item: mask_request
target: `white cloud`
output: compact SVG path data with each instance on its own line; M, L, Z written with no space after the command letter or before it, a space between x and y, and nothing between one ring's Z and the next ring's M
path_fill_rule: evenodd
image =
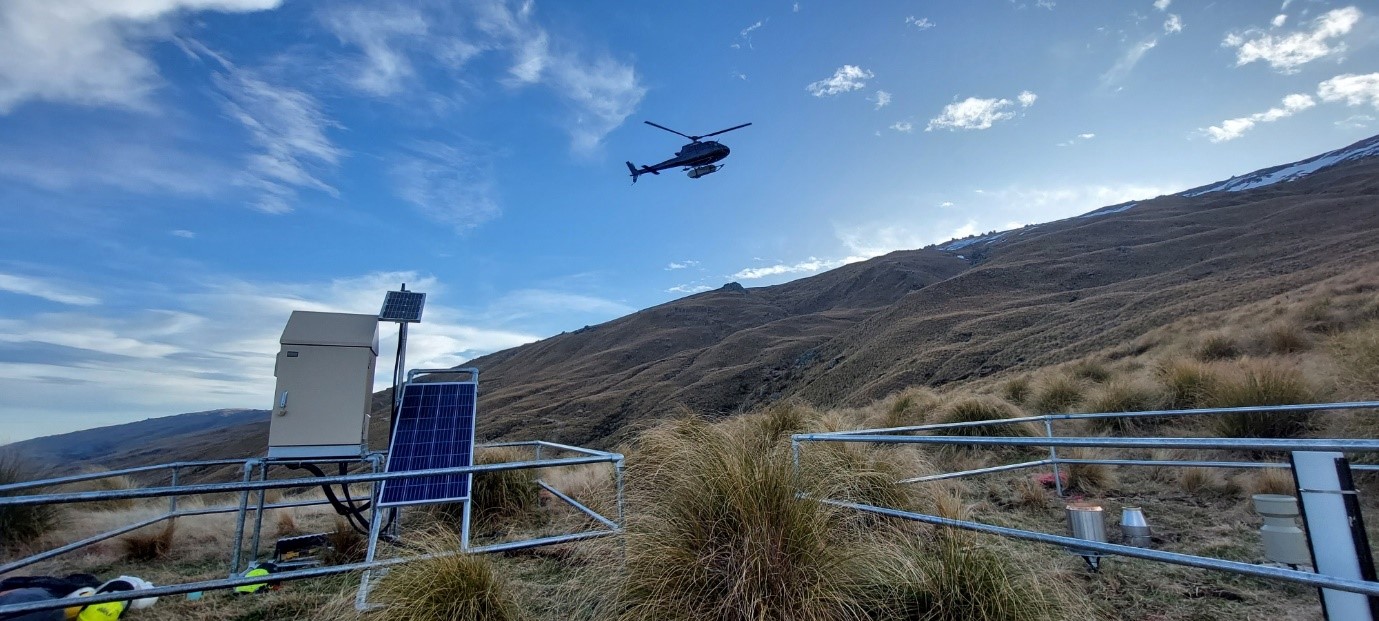
M389 96L397 93L415 78L415 69L406 48L429 42L429 30L427 17L414 8L398 5L388 5L380 7L338 6L323 15L322 22L342 43L359 48L364 56L351 68L350 85L363 92L377 96ZM456 41L458 45L452 44L451 60L460 62L477 53L480 48Z
M157 67L150 58L150 42L167 37L178 19L198 11L247 12L275 9L282 0L6 0L0 3L0 114L5 114L26 101L37 100L134 109L151 109L149 96L161 83Z
M1157 39L1152 37L1134 44L1127 49L1110 69L1101 76L1102 87L1109 87L1126 79L1136 66L1150 50L1154 49L1159 44Z
M1335 123L1336 126L1347 129L1367 129L1374 121L1379 120L1375 117L1370 115L1361 114L1349 117Z
M192 239L196 238L196 233L192 231L183 229L179 229L175 230L169 231L169 234L181 238L188 239Z
M1045 8L1051 11L1055 9L1056 3L1054 0L1036 0L1036 6L1039 8Z
M1071 146L1075 144L1079 141L1086 141L1095 138L1096 134L1088 132L1090 133L1083 133L1079 134L1074 138L1057 144L1056 146L1063 147Z
M1216 143L1232 140L1240 137L1259 123L1274 122L1315 106L1315 102L1311 96L1303 94L1291 94L1284 98L1282 106L1248 116L1223 121L1220 125L1207 128L1201 131L1211 142Z
M693 294L711 290L714 288L706 285L686 284L682 284L667 289L666 292L670 293L689 294Z
M851 256L846 258L829 260L810 257L806 260L792 264L778 264L769 266L743 269L730 276L734 280L754 280L779 275L809 273L831 269L870 258L865 256Z
M792 8L793 12L799 12L800 8L800 4L798 2L794 2Z
M1170 14L1163 25L1164 32L1167 34L1173 34L1181 32L1185 26L1180 16L1175 14Z
M1172 0L1155 0L1153 4L1154 8L1160 11L1166 11L1172 2Z
M925 131L931 131L936 128L954 130L988 129L998 122L1014 118L1015 112L1008 110L1016 103L1006 99L984 99L972 97L965 100L947 105L940 115L930 120ZM1037 100L1037 95L1029 91L1022 91L1017 97L1020 106L1027 108Z
M759 20L753 24L745 28L740 32L740 36L745 38L749 36L752 32L763 27L764 21Z
M891 103L892 99L892 94L883 90L877 90L875 97L875 109L878 110L885 107Z
M927 18L917 18L913 16L908 16L905 20L905 24L911 24L916 28L922 31L932 28L936 25L926 17Z
M426 218L451 227L458 233L463 233L497 217L501 214L493 171L493 153L476 153L478 147L462 148L458 146L431 141L414 144L411 148L389 158L392 163L389 172L397 195L411 204Z
M908 121L899 121L888 127L895 131L903 133L911 133L913 130L913 124Z
M952 201L944 201L939 204L939 207L947 209L956 206Z
M271 84L250 72L225 63L225 72L214 75L215 84L226 97L225 108L230 117L241 123L250 135L250 140L260 151L249 156L240 184L260 192L255 206L263 212L282 213L292 211L297 188L310 188L336 195L335 189L317 176L320 168L333 169L344 154L326 135L327 129L338 125L324 113L316 98L298 89Z
M1284 26L1287 20L1287 14L1279 14L1272 19L1271 24L1272 27L1277 28Z
M866 86L866 80L875 77L872 72L855 65L844 65L835 71L832 77L809 84L806 88L815 97L831 96L863 88Z
M1318 87L1318 95L1324 102L1343 102L1350 106L1357 106L1369 103L1379 110L1379 72L1365 75L1351 74L1345 74L1334 77L1320 83Z
M913 249L989 231L1015 228L1025 222L1047 222L1079 215L1101 207L1150 198L1180 191L1186 187L1165 186L1131 183L1043 187L1013 186L1002 189L976 190L972 198L964 201L961 209L906 211L890 214L876 222L839 227L834 233L850 255L869 258L897 250Z
M31 421L18 427L18 433L33 436L176 413L228 407L267 407L273 386L273 361L281 331L292 309L376 314L383 293L406 281L410 289L428 292L425 320L410 329L408 364L413 368L452 367L476 356L534 341L538 336L525 330L505 328L499 317L540 311L530 304L560 303L563 310L594 307L587 297L545 297L535 293L486 310L455 307L457 296L436 278L414 272L381 272L315 282L256 282L210 277L193 292L169 297L162 283L147 283L139 291L122 291L128 298L137 299L145 310L55 313L0 320L0 346L10 351L0 366L0 392L6 394L6 413ZM374 389L386 387L396 345L396 331L383 326Z
M50 280L4 273L0 273L0 291L35 297L58 303L77 306L91 306L100 304L100 299L93 296L74 291L67 285Z
M1237 66L1242 66L1258 61L1266 62L1274 69L1284 74L1296 73L1302 65L1327 56L1343 52L1346 48L1343 42L1330 42L1347 34L1364 15L1359 9L1352 6L1327 12L1310 22L1310 28L1284 36L1278 36L1257 30L1229 34L1222 42L1223 47L1237 48Z
M674 262L669 263L664 269L667 270L677 270L690 268L699 265L699 261L693 260L684 260L686 261Z

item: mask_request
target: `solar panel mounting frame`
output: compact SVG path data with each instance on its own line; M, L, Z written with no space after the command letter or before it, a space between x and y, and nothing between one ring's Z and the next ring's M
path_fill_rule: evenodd
M404 323L419 323L423 315L426 293L402 290L403 291L388 291L379 314L379 320L384 321Z
M412 470L464 466L472 466L475 446L475 419L477 415L478 385L477 379L461 382L441 382L407 383L403 385L402 405L398 410L398 424L394 426L384 472L404 472ZM399 437L414 429L405 424L408 413L422 415L421 409L425 407L427 394L451 386L468 389L467 393L462 390L456 396L468 397L467 410L457 422L459 430L450 440L466 447L467 457L460 463L430 464L423 468L409 468L405 470L395 470L395 459L407 459L406 449L416 446L433 446L438 440L433 436L426 439L430 444L419 442L399 442ZM462 473L381 481L378 506L385 507L470 501L472 493L472 473ZM426 493L437 479L451 479L445 485L448 491L463 490L459 493L436 495ZM421 403L409 407L408 398L410 392L416 392L415 399ZM422 495L418 496L412 494L418 487L422 488ZM433 435L436 429L423 429ZM400 488L404 491L390 493Z

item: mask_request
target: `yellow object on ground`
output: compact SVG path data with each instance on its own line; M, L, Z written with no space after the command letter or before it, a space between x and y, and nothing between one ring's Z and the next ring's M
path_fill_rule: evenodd
M235 593L254 593L266 586L267 582L239 586L234 588ZM244 577L265 577L270 575L270 570L260 567L245 572Z
M78 621L114 621L120 618L126 606L125 602L119 602L117 601L91 605L83 608L77 617Z

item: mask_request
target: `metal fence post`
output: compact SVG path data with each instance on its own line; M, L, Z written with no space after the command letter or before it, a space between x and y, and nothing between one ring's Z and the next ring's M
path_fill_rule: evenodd
M1057 495L1060 498L1064 496L1063 484L1062 483L1059 459L1057 453L1057 447L1050 444L1049 451L1049 458L1052 463L1052 468L1053 478ZM1051 440L1054 436L1051 420L1045 416L1044 421L1046 436Z
M266 500L267 489L260 489L258 492L255 516L256 520L251 541L251 545L250 554L251 558L250 563L257 562L261 541L261 536ZM260 475L260 481L266 481L268 477L269 462L264 461L261 466Z
M179 473L180 467L177 465L172 465L171 472L170 487L178 487L179 483ZM177 505L178 495L169 495L169 506L168 511L169 515L174 515L177 511Z
M242 551L244 528L250 492L246 487L241 493L236 523L236 529L229 574L229 578L234 578L239 572ZM242 481L246 484L250 481L255 464L250 460L245 462Z

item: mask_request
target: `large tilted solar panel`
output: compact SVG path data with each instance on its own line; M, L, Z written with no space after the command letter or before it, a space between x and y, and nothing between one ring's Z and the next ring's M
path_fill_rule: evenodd
M413 383L405 385L389 450L385 471L391 473L466 466L472 466L477 389L477 382ZM472 474L464 473L389 480L384 481L380 499L380 506L461 501L469 498Z
M378 318L382 321L401 322L420 322L425 302L425 293L409 291L388 291Z

